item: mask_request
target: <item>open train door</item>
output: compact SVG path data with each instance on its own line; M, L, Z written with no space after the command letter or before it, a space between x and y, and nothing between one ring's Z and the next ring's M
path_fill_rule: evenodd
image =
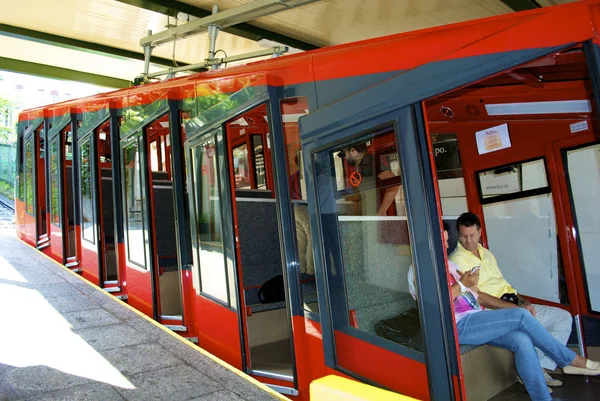
M390 104L385 109L371 106L378 95L366 91L345 99L324 109L300 118L300 137L302 142L311 226L319 228L312 233L320 317L326 366L361 380L365 380L418 399L459 399L457 365L452 336L452 325L438 214L420 108L418 104L406 106ZM416 272L414 281L408 278L412 267ZM410 293L417 293L416 301Z
M48 134L48 188L48 193L50 240L50 255L65 265L71 262L69 251L69 233L73 231L74 219L69 217L73 215L72 191L66 192L67 180L72 181L72 176L66 176L66 137L71 130L72 115L68 111L62 115L50 119ZM67 187L72 188L71 181ZM71 199L66 198L71 195Z
M218 104L201 111L185 124L189 204L191 225L194 286L197 290L198 344L260 380L283 394L298 395L298 389L292 327L293 308L300 308L300 300L290 287L297 284L293 261L287 248L293 240L291 232L285 230L280 205L282 192L288 192L284 148L281 152L283 184L275 185L277 173L272 170L274 137L278 137L283 147L281 120L276 89L268 85L268 75L258 74L224 80L217 85L222 92L205 97L220 97ZM261 295L260 288L271 280L275 280L282 296L272 299Z
M45 188L45 131L43 118L38 117L31 120L21 136L23 143L22 163L23 174L19 174L20 193L25 200L23 209L17 203L17 211L20 222L20 234L22 239L38 249L44 249L50 245L49 238L47 234L46 217Z
M189 282L187 268L188 263L182 261L179 243L186 240L178 230L184 223L177 217L176 201L184 196L174 194L174 187L178 186L174 179L171 156L172 137L179 134L170 127L170 105L166 95L148 104L133 106L125 113L124 120L120 127L122 193L125 249L126 285L129 304L171 329L186 337L191 337L187 326L192 313L186 313L184 294Z

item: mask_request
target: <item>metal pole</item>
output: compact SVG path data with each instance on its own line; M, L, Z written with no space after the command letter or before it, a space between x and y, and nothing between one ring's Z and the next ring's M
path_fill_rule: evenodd
M221 28L215 24L210 24L207 26L209 41L209 47L208 60L213 61L215 56L216 46L216 40L219 32ZM214 15L218 13L218 6L213 4L212 13ZM214 69L218 68L218 65L213 65Z
M144 72L143 74L144 76L148 75L149 71L149 67L152 51L152 45L153 44L149 43L145 45L144 46ZM147 32L147 36L153 35L152 34L152 30L148 29Z

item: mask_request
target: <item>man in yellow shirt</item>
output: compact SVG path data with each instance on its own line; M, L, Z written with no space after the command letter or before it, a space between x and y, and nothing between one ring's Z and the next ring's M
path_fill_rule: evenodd
M503 276L493 254L479 243L481 235L481 224L478 216L469 212L461 214L457 221L458 236L459 242L456 248L448 258L457 265L459 272L464 273L470 270L476 266L480 266L478 287L481 291L496 297L513 302L526 309L546 328L551 335L564 345L570 336L572 324L572 318L569 312L559 308L543 305L532 304L520 295ZM538 348L537 350L542 368L552 370L556 368L556 363L546 356ZM544 370L544 374L548 386L561 386L562 382L551 377Z

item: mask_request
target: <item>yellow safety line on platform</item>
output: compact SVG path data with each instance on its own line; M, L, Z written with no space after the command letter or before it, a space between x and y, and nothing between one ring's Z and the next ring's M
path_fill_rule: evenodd
M342 377L333 375L329 375L313 381L310 385L310 397L311 401L418 401L417 399L406 396Z
M91 283L83 277L67 268L46 254L35 249L31 248L66 271L75 276L93 288L111 299L120 303L138 315L186 345L195 351L204 355L226 368L230 370L242 378L281 400L286 401L291 401L291 400L233 366L198 346L180 336L131 306L95 285Z

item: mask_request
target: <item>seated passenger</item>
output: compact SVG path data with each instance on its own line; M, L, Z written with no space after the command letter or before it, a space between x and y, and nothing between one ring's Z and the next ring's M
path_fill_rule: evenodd
M517 292L506 280L501 273L494 255L480 244L481 224L478 216L469 212L461 214L457 221L458 236L459 242L455 250L449 255L449 259L455 264L461 273L465 273L476 266L480 266L478 288L485 293L497 298L508 300L530 311L533 316L539 321L554 338L565 346L571 333L572 321L570 313L562 309L550 306L533 304L521 296ZM555 362L538 349L538 357L543 369L554 370L557 366ZM551 387L561 386L562 382L551 377L547 372L543 370L547 385Z
M478 345L487 344L512 351L515 355L516 370L521 378L531 399L535 401L552 399L547 389L543 372L539 368L539 363L535 348L541 349L546 355L563 368L564 374L570 374L596 376L600 374L600 362L589 360L576 354L549 334L547 330L525 309L472 288L478 288L479 272L467 272L460 275L455 264L450 260L448 266L452 297L459 344ZM445 224L444 237L446 247L448 247L448 232ZM493 310L485 310L482 306Z

